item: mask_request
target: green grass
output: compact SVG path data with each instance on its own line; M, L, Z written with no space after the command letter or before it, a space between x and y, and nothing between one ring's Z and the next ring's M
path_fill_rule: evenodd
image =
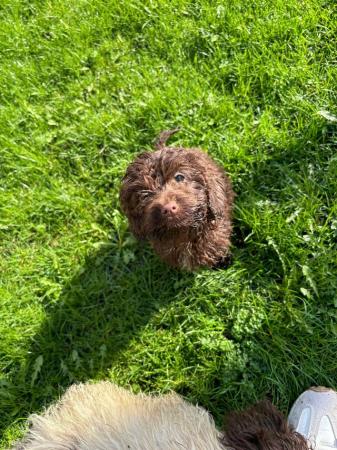
M0 400L1 448L6 448L22 433L28 413L40 411L75 381L110 379L135 391L164 392L172 389L211 410L220 425L223 412L243 407L267 395L285 412L299 393L314 383L337 387L337 124L332 117L337 115L337 7L333 0L295 0L171 1L4 0L0 8L0 252ZM152 148L152 141L161 130L179 125L184 128L171 142L204 148L229 171L237 194L233 238L233 263L228 269L187 274L167 269L147 246L132 239L118 204L119 183L127 165L142 150Z

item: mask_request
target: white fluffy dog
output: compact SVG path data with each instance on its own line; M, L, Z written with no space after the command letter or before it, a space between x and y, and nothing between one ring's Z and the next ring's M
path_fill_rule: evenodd
M109 382L101 382L97 384L81 384L70 387L58 403L48 408L44 414L31 416L31 427L23 441L16 445L16 450L181 450L185 449L194 450L222 450L226 448L220 444L221 433L217 431L212 418L203 408L191 405L175 394L160 396L135 395Z

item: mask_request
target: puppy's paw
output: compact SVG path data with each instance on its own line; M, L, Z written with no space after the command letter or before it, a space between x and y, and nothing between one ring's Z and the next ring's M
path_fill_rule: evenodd
M225 256L220 258L218 262L214 265L212 266L212 270L219 270L226 269L231 265L233 261L233 257L232 254L229 254Z

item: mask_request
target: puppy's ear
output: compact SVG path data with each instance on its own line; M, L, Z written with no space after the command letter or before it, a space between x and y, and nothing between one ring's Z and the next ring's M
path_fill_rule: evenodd
M134 236L139 240L143 240L147 238L147 235L146 230L144 226L144 222L142 216L143 215L132 213L128 214L126 214L128 218L129 223L129 227Z
M230 182L223 169L213 163L213 161L209 164L209 157L207 157L207 162L204 166L204 175L208 198L209 217L212 219L230 215L234 198L234 194Z
M145 152L138 156L135 161L130 164L122 181L120 193L120 201L122 210L128 218L131 231L139 239L145 239L147 234L144 217L144 212L145 196L147 192L155 189L153 174L155 173L157 163L157 159L153 153Z
M215 177L208 176L206 181L208 192L208 197L210 217L213 218L222 217L224 214L224 212L233 201L233 194L229 188L228 183L229 185L228 179L222 174L215 174Z

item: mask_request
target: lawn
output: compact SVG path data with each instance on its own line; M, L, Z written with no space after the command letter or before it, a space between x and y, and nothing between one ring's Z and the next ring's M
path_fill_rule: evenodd
M173 389L191 401L203 405L213 413L219 425L224 412L246 406L263 397L270 397L285 413L302 390L316 384L337 387L337 7L334 0L211 1L203 0L118 1L114 0L3 0L0 9L0 335L0 405L1 449L7 448L23 432L27 416L52 403L72 382L107 379L137 391L164 393ZM158 260L146 243L138 243L130 234L118 200L120 182L127 165L139 152L153 148L153 141L161 130L181 125L182 131L170 140L180 145L201 147L226 168L231 177L236 195L231 267L224 270L187 273L171 270Z

